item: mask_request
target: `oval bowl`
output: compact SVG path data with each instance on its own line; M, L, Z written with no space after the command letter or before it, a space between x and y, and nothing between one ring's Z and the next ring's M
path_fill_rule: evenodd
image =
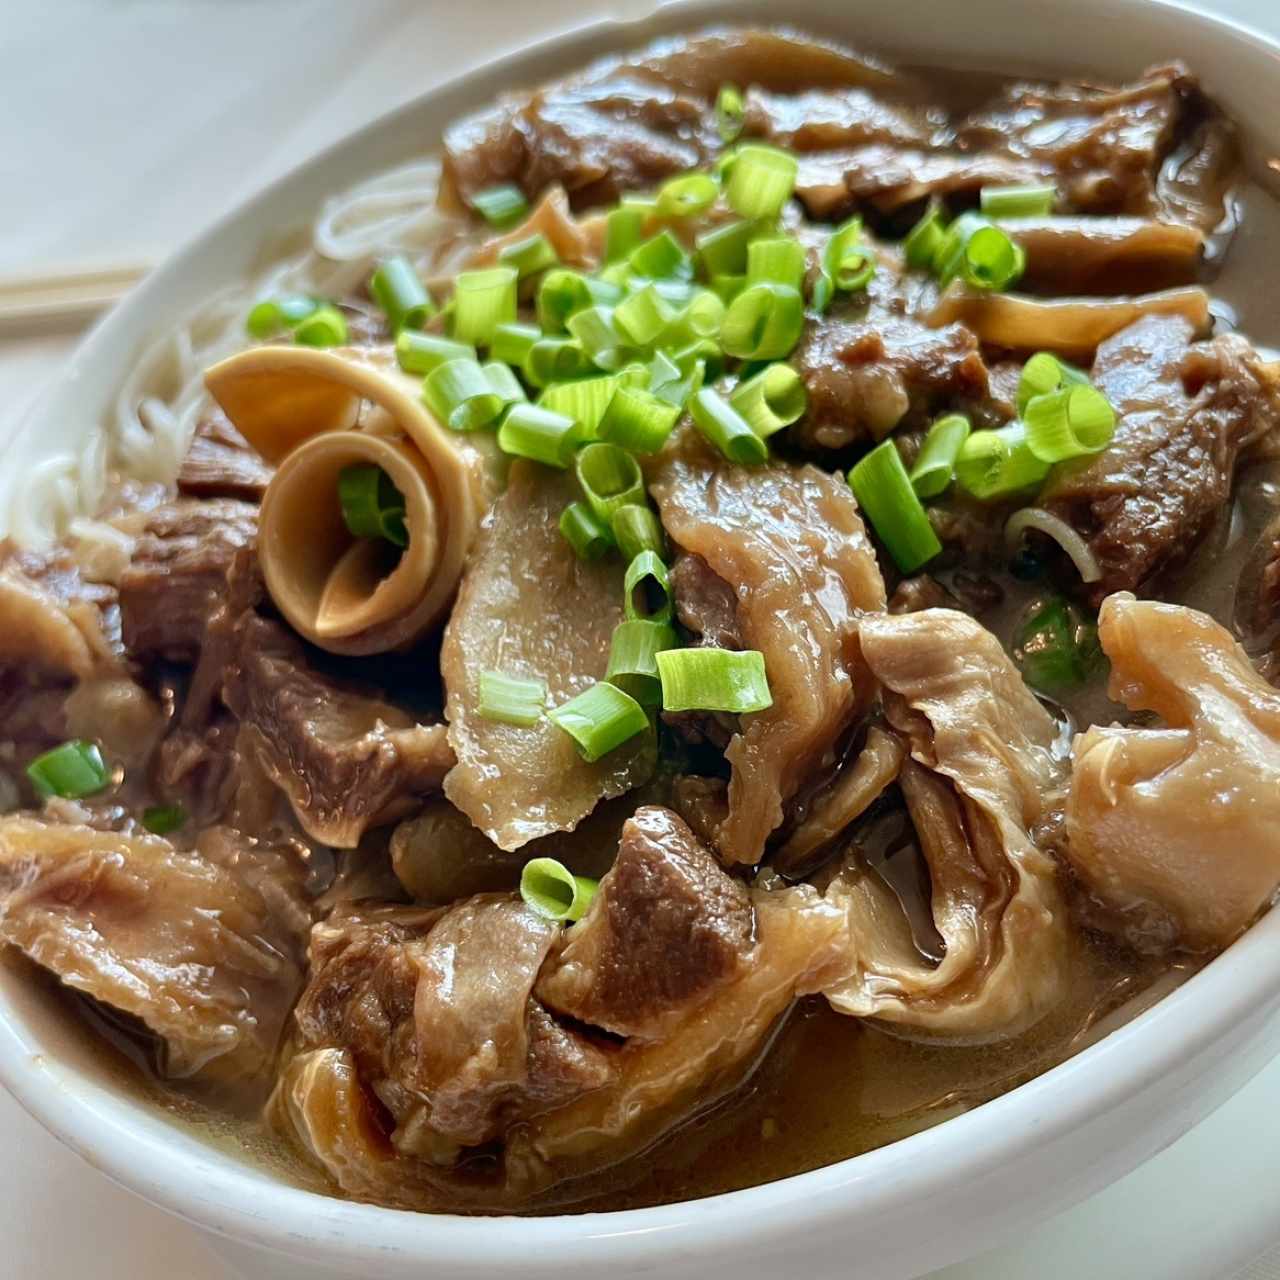
M528 1219L419 1215L341 1201L296 1188L147 1103L110 1071L59 1007L11 966L0 967L0 1080L49 1131L116 1182L220 1238L220 1247L257 1278L350 1277L550 1280L575 1269L625 1278L661 1272L666 1280L782 1275L895 1280L969 1256L1100 1189L1173 1141L1247 1082L1280 1048L1280 913L1272 912L1187 984L1077 1056L992 1102L887 1147L807 1174L725 1195L652 1209ZM227 283L248 275L273 232L311 220L326 195L432 148L448 120L511 87L534 84L604 53L641 44L651 37L714 22L769 23L779 11L765 0L665 5L641 20L597 23L502 59L428 93L339 143L250 200L167 261L84 341L8 445L0 488L2 514L31 466L76 444L106 414L124 370L145 341ZM902 61L1121 78L1188 52L1208 88L1245 127L1252 156L1280 152L1280 46L1255 31L1158 0L1073 0L1068 17L1057 0L973 0L961 7L919 0L831 4L800 0L786 6L786 21Z

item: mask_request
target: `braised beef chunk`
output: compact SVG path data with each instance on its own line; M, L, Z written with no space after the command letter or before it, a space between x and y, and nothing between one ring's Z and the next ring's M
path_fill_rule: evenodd
M179 499L156 508L149 515L129 565L120 580L120 602L124 643L134 657L159 656L175 662L192 662L198 656L209 621L226 594L227 573L235 552L254 543L257 531L256 507L233 499L195 500Z
M1080 530L1099 562L1103 577L1088 590L1096 603L1115 590L1148 590L1156 576L1184 561L1228 498L1239 452L1280 425L1280 369L1263 363L1246 341L1232 334L1194 345L1191 326L1179 319L1151 317L1123 331L1100 346L1091 376L1119 415L1114 441L1099 455L1059 470L1041 497L1045 505Z
M347 686L314 670L300 642L280 624L250 613L238 625L238 653L224 684L225 701L242 723L244 745L290 801L301 826L316 839L339 848L354 847L366 829L402 817L424 797L438 790L454 760L443 723L424 724L384 699Z
M731 585L713 571L702 556L686 553L678 553L670 571L671 588L677 615L680 621L694 636L697 643L720 648L742 649L737 616L737 597Z
M766 139L774 145L800 153L823 152L875 143L909 147L929 145L934 135L946 125L945 113L936 108L902 106L860 87L808 91L792 94L778 94L753 86L745 93L743 134Z
M254 502L260 501L273 471L248 444L219 407L215 406L199 420L187 453L181 464L177 478L179 492L188 496L202 498L228 498Z
M727 876L682 819L668 809L652 806L639 808L624 828L617 859L583 920L568 933L541 977L535 993L549 1008L618 1035L651 1039L737 975L752 944L753 916L749 895L741 884Z

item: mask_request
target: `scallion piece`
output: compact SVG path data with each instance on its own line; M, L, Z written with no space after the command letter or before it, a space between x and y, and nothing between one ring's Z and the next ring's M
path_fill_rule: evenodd
M1024 414L1029 403L1034 397L1050 393L1071 385L1090 385L1090 379L1086 373L1049 352L1039 352L1030 357L1022 369L1016 396L1016 405L1019 415Z
M768 456L768 447L746 419L711 387L702 387L689 399L688 408L697 429L726 457L736 463L751 465L764 462Z
M536 326L512 322L496 326L490 348L490 354L493 359L517 367L522 366L532 346L543 337L542 331Z
M558 523L560 531L580 559L590 561L600 558L614 545L609 528L599 520L588 505L582 502L573 502L563 510Z
M477 713L484 719L524 727L532 726L542 718L547 692L544 681L511 676L497 671L484 671L479 675Z
M490 225L498 229L505 229L511 227L527 215L529 206L526 198L520 188L508 183L493 186L471 196L471 202Z
M516 288L517 274L514 268L503 266L479 270L462 272L455 279L453 336L458 340L486 346L492 342L497 326L514 321L516 314Z
M464 432L484 427L495 421L502 412L505 402L477 361L468 357L446 361L431 371L424 380L422 397L425 404L439 420L453 430Z
M1015 633L1013 655L1028 685L1045 693L1056 694L1083 684L1100 668L1102 661L1096 626L1082 615L1078 609L1059 596L1052 596L1030 605Z
M554 337L544 337L535 342L528 352L522 365L522 371L529 382L538 387L544 388L558 382L582 377L595 371L595 366L580 342L576 338Z
M1027 184L998 187L983 186L980 192L980 205L982 212L992 218L1040 217L1050 214L1056 202L1058 190L1052 185Z
M745 106L742 95L738 88L730 82L721 86L717 95L715 109L717 131L722 142L726 145L735 141L741 133L744 124Z
M859 504L902 573L912 573L939 553L942 548L924 509L912 486L898 450L891 440L886 440L866 454L849 472L849 481Z
M681 371L687 376L700 364L704 366L705 378L717 379L724 371L725 363L725 354L717 344L706 339L702 339L684 348L670 352L670 357ZM744 370L749 366L743 365Z
M508 365L498 360L494 360L483 365L482 368L494 392L500 396L505 405L526 401L527 396L523 387L513 371Z
M646 205L624 201L605 216L605 245L604 258L606 263L617 263L623 261L643 240L645 224L652 210Z
M697 391L702 384L706 367L699 361L694 361L687 370L665 353L660 351L655 355L649 371L649 390L659 399L678 408L683 408L689 397Z
M803 281L805 266L805 250L795 237L773 236L754 240L748 245L747 288L759 283L772 283L789 287L798 291Z
M751 144L739 147L728 175L725 195L730 206L743 218L775 218L791 196L799 164L791 153L761 145Z
M354 464L341 469L338 479L338 497L344 523L352 536L385 540L402 549L408 545L408 535L405 520L405 499L389 476L381 467L369 464Z
M993 225L976 229L967 240L962 261L961 272L966 282L976 288L992 290L1005 290L1022 276L1026 266L1025 252L1002 228Z
M658 653L679 647L679 639L672 626L664 622L640 619L628 619L618 624L613 633L605 680L622 689L643 706L653 707L661 704L661 690L656 659Z
M181 828L187 822L188 816L184 806L178 802L170 805L152 806L145 808L142 814L142 825L150 832L157 835L166 835Z
M577 312L568 319L568 332L582 347L597 368L612 372L626 364L633 352L624 334L619 330L613 307L593 306Z
M294 341L301 345L320 348L344 345L348 340L348 327L344 316L334 305L326 303L319 306L293 327Z
M721 346L729 355L748 360L768 360L781 358L790 353L802 334L804 319L803 298L797 289L773 283L759 283L746 288L730 303L721 328Z
M746 274L736 274L730 275L718 274L711 276L709 283L711 290L727 305L733 301L746 286Z
M597 438L600 422L619 386L641 385L645 377L643 366L638 365L607 376L587 377L548 385L538 398L539 405L570 417L578 423L583 441Z
M44 797L55 796L68 799L83 798L103 790L108 784L110 775L97 745L88 741L78 739L65 742L38 756L27 765L26 774L37 793Z
M982 501L1012 496L1040 484L1048 474L1049 464L1038 459L1027 446L1024 425L1017 423L1000 429L973 432L964 443L957 457L955 471L957 480L966 491Z
M252 307L246 319L246 330L251 338L266 339L279 333L283 328L295 326L318 308L320 304L316 299L302 295L293 295L282 298L261 300Z
M649 285L632 293L615 307L614 320L619 330L634 347L650 347L672 321L676 313L653 285Z
M662 527L656 515L649 507L636 504L629 504L614 511L611 524L613 537L624 560L630 564L641 552L649 551L660 557L664 554L664 539Z
M653 280L660 280L673 278L688 279L693 275L693 264L691 258L669 230L665 229L633 249L628 258L630 269L638 277Z
M589 762L594 762L648 728L649 722L643 707L632 697L616 686L606 682L599 682L548 713L548 718L573 739L582 757Z
M1099 452L1111 442L1116 426L1115 412L1103 394L1091 385L1077 384L1031 398L1023 415L1027 445L1031 452L1043 462L1054 463Z
M762 223L752 220L741 220L723 225L698 236L695 243L704 269L708 277L713 279L718 275L743 276L747 269L749 244L764 233Z
M539 286L537 298L537 314L539 323L546 333L555 334L566 329L568 319L577 312L595 305L615 306L624 295L621 287L599 278L592 278L565 268L558 268L545 273Z
M670 404L644 388L622 386L615 391L600 421L597 432L600 439L617 445L633 453L650 454L658 451L667 440L680 414L679 406Z
M466 358L474 361L478 357L474 345L449 339L437 335L402 329L396 339L396 355L399 366L405 372L423 375L451 360Z
M552 411L537 405L524 403L512 406L505 416L498 431L497 438L500 449L511 455L525 457L562 470L569 465L580 440L579 429L573 418Z
M627 618L659 622L671 622L674 612L669 573L665 564L654 551L645 550L638 553L629 564L624 577L624 610Z
M718 336L726 311L726 304L710 289L699 289L673 318L659 338L659 344L668 349L686 349L696 343L710 343L718 351L714 339Z
M655 212L659 217L673 219L695 217L705 212L714 204L719 192L719 186L716 180L708 174L694 172L670 178L658 191L655 203Z
M954 476L956 460L971 431L970 421L962 415L952 414L940 418L931 425L910 472L910 481L918 497L924 499L938 496L949 486Z
M643 477L638 464L632 455L612 443L592 443L581 449L576 457L576 474L589 506L600 521L608 526L616 509L631 503L644 503L646 499Z
M402 254L383 260L370 279L370 293L386 316L393 334L404 328L420 330L436 309L412 262Z
M656 656L662 691L662 707L667 711L708 710L743 714L765 710L773 704L762 653L752 650L736 651L707 647L662 650Z
M558 257L549 240L541 233L535 233L526 238L504 247L499 254L499 261L502 265L515 269L519 278L523 279L558 265Z
M941 202L936 197L931 199L925 213L904 239L904 251L907 265L913 269L932 270L939 251L945 238L946 228Z
M766 438L797 421L804 414L807 404L807 394L803 381L795 369L785 363L772 363L737 387L730 396L729 403L747 422L758 436Z
M557 860L547 857L531 859L523 868L520 885L520 893L523 900L534 912L550 920L565 923L573 923L581 919L598 889L598 880L576 876Z

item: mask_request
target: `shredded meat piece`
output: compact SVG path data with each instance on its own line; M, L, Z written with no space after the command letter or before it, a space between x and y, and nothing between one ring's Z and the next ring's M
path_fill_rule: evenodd
M220 408L214 406L198 422L190 445L178 471L177 484L180 493L189 497L235 499L250 502L260 502L273 471L248 444Z
M812 90L791 94L772 93L752 85L744 97L743 134L758 137L796 153L822 152L874 143L909 147L929 144L934 134L945 127L945 114L936 108L918 108L895 104L861 87L827 90Z

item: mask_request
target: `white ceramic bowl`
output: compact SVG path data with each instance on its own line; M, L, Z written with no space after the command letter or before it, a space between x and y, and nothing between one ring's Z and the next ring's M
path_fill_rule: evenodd
M92 1047L38 991L0 969L0 1080L46 1128L117 1182L216 1235L254 1278L375 1277L402 1280L428 1275L549 1280L567 1270L625 1278L660 1271L665 1279L799 1275L877 1280L912 1276L994 1245L1024 1225L1071 1205L1150 1157L1227 1099L1280 1048L1280 911L1272 913L1184 987L1076 1058L983 1107L881 1150L785 1181L696 1202L622 1213L517 1220L424 1216L352 1204L290 1188L144 1104L101 1069ZM668 5L641 22L600 24L533 48L438 89L349 138L264 192L173 257L86 340L6 453L0 485L11 496L29 465L73 444L110 402L123 371L146 337L249 269L271 230L308 221L326 194L430 148L448 120L513 86L532 84L599 54L710 20L769 22L784 15L776 2L741 0L733 4ZM899 0L825 4L803 0L786 5L785 20L906 60L1125 77L1171 57L1186 57L1225 106L1248 127L1253 157L1280 150L1280 47L1252 32L1171 4L1137 0Z

